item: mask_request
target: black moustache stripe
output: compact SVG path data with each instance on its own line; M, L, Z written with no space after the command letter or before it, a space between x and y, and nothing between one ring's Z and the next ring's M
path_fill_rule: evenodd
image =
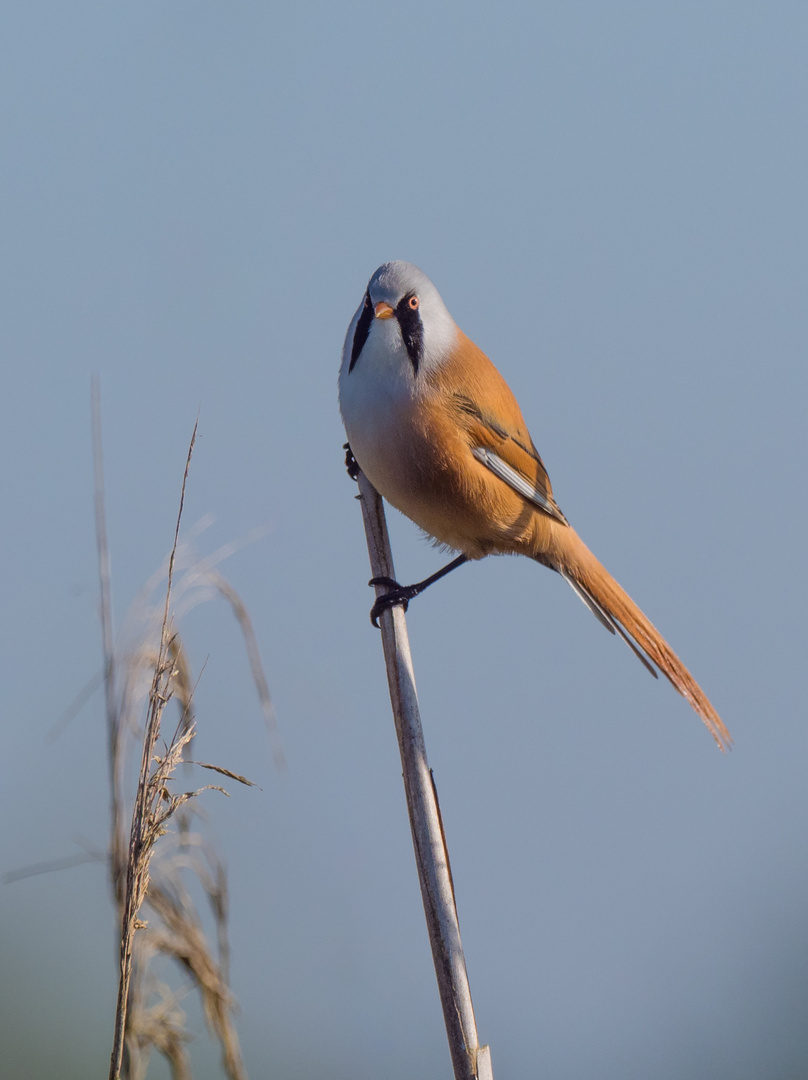
M368 289L365 295L362 311L358 320L353 339L349 370L350 374L367 340L374 315L370 297Z
M395 311L395 315L399 323L407 352L416 374L423 356L423 326L418 309L413 310L408 304L414 293L408 293L398 304Z

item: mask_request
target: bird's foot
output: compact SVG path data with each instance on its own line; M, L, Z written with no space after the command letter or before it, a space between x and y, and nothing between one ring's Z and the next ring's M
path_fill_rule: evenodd
M354 457L348 442L342 447L346 450L345 461L345 466L349 476L355 481L357 480L360 470L359 464Z
M410 600L419 594L421 590L420 585L404 586L399 585L394 579L387 577L375 577L369 581L369 586L384 586L388 588L388 592L377 598L370 612L370 618L373 625L379 629L378 617L386 610L396 605L402 605L406 613Z

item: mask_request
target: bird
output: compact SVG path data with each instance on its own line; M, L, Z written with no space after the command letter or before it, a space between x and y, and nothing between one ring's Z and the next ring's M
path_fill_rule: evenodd
M377 599L370 614L374 625L383 611L396 604L404 605L459 565L493 554L521 554L559 573L595 617L611 633L620 635L655 678L659 669L699 715L723 752L733 743L726 727L697 682L646 616L586 546L556 503L548 473L529 433L517 400L493 362L455 323L434 284L422 270L406 261L385 262L374 272L346 334L338 381L340 413L346 430L349 472L359 467L376 490L444 550L460 553L446 566L421 582L406 587L389 578L374 578L370 584L385 586L388 591Z

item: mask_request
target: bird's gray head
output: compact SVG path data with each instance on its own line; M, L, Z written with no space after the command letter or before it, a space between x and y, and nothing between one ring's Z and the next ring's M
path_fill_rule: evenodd
M381 265L370 279L364 298L349 327L343 352L343 374L350 373L363 356L368 361L383 360L387 363L406 364L414 377L439 365L450 352L457 339L457 328L433 283L418 267L404 261L393 261Z

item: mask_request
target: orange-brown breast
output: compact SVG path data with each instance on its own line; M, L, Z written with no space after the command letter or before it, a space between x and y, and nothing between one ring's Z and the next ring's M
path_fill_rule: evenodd
M555 551L561 533L570 531L513 490L472 455L472 446L489 447L552 499L551 483L531 440L518 403L500 373L480 349L460 332L456 351L436 370L426 374L423 392L407 408L400 410L388 432L389 444L387 459L393 474L385 478L385 497L440 543L476 558L498 551L533 555Z

